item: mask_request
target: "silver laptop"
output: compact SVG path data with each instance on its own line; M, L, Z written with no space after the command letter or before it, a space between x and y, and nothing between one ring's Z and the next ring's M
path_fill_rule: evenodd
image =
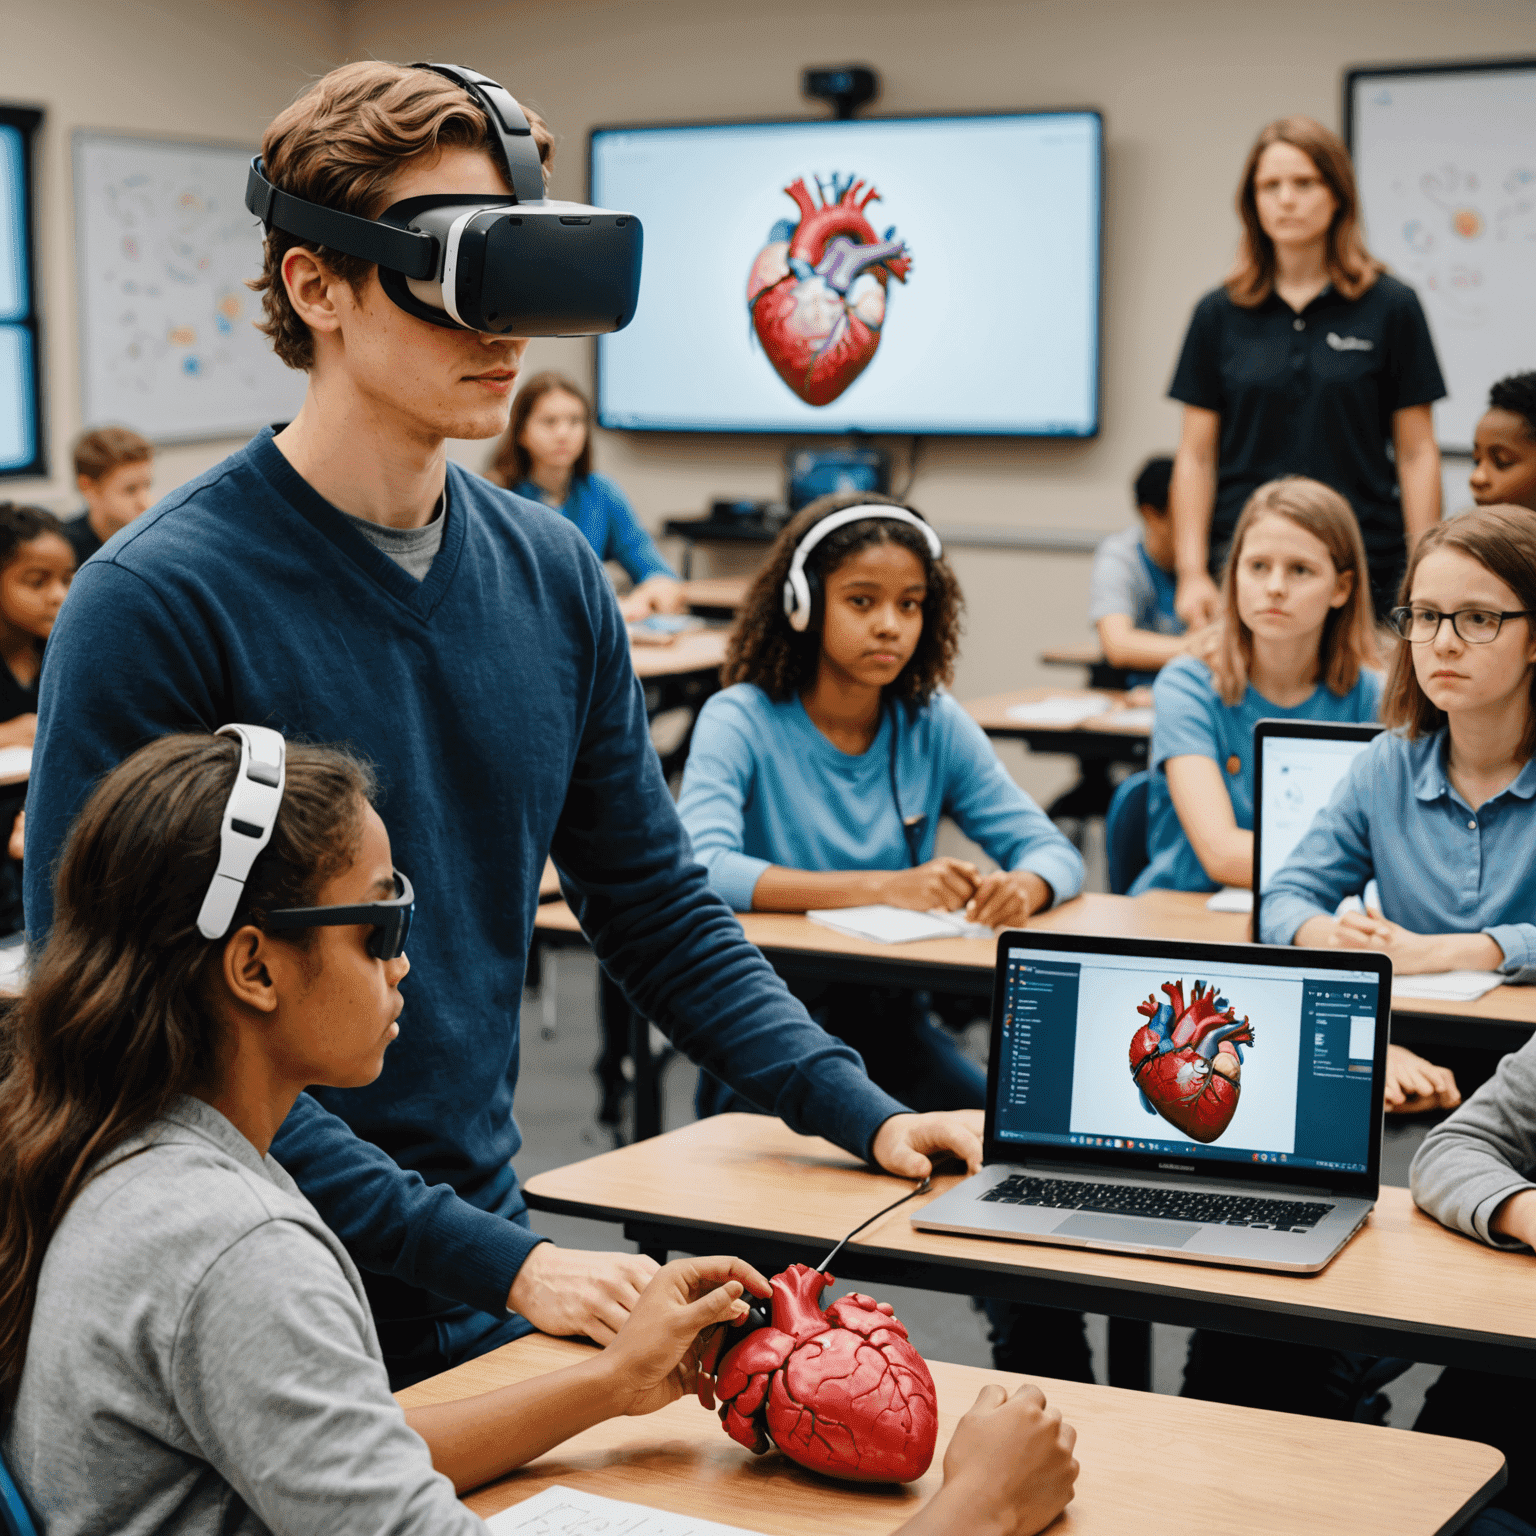
M1391 967L1385 956L1266 946L1181 943L1012 931L1000 935L994 990L983 1169L912 1216L922 1229L1296 1272L1320 1271L1363 1222L1378 1194Z
M1353 760L1383 728L1375 725L1270 719L1257 722L1254 733L1255 792L1252 888L1254 892L1254 938L1260 932L1257 919L1265 891L1343 778Z

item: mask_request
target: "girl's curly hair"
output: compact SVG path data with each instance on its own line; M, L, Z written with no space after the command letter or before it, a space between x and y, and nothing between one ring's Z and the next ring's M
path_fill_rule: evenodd
M817 677L821 636L816 625L799 634L791 628L783 609L782 594L796 546L807 531L832 513L861 505L886 505L914 512L914 508L885 496L860 491L820 497L802 510L781 531L753 585L733 631L721 673L722 684L754 683L775 702L784 702L805 692ZM902 522L872 518L851 523L828 535L809 555L805 568L823 583L857 550L890 542L910 551L921 561L927 589L923 604L923 630L912 656L884 694L914 708L926 704L937 689L951 681L962 629L963 598L955 575L945 558L934 559L922 532Z

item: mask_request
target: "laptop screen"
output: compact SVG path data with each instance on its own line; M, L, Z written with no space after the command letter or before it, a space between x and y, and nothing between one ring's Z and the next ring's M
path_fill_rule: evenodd
M1262 765L1259 777L1262 800L1259 810L1258 890L1267 890L1273 878L1329 799L1355 756L1370 743L1365 734L1348 738L1264 733L1259 737Z
M996 1046L994 1137L1005 1159L1008 1145L1039 1152L1077 1147L1357 1173L1369 1170L1375 1104L1382 1090L1373 1080L1379 985L1377 973L1307 965L1201 964L1088 950L1023 947L1008 946Z

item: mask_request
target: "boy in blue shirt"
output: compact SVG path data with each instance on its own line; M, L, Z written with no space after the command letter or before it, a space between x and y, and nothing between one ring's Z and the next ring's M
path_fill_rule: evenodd
M573 524L447 463L444 442L502 433L526 341L434 325L396 307L369 262L314 249L273 228L262 273L266 331L283 361L311 375L302 410L160 504L80 572L51 638L41 691L25 864L28 933L35 946L51 924L51 875L70 822L98 777L150 738L234 722L264 723L310 741L343 743L380 766L381 807L399 863L421 895L401 1037L375 1084L302 1095L271 1149L362 1269L384 1352L397 1387L529 1331L612 1339L656 1267L641 1255L563 1251L532 1233L511 1161L522 1143L512 1109L519 1071L518 1005L543 862L551 852L595 953L637 1009L751 1101L900 1175L922 1177L941 1148L980 1166L979 1116L916 1116L870 1083L853 1052L815 1026L752 947L691 856L652 748L622 619L601 566ZM509 185L481 107L457 85L430 71L368 60L331 72L275 119L262 142L268 176L282 191L362 217L420 195L505 196ZM552 139L535 117L534 136L546 158ZM390 129L371 144L364 125L383 119Z

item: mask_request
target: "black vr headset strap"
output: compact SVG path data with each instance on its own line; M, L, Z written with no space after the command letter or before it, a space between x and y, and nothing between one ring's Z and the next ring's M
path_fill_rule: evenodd
M431 70L458 84L476 100L486 112L491 125L493 145L498 151L518 203L542 201L546 195L538 148L526 116L518 103L501 84L464 66L418 61L410 67Z
M429 235L370 220L306 201L277 189L266 177L260 155L251 162L246 191L246 206L269 230L274 227L315 245L398 271L408 278L434 279L438 270L437 242Z

